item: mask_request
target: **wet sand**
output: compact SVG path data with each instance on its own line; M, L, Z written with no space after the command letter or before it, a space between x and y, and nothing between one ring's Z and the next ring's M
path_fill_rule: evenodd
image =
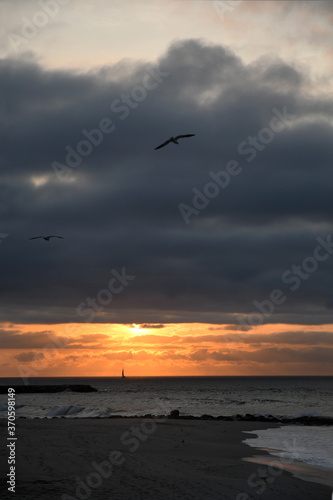
M16 479L15 494L2 488L1 499L30 500L189 500L251 500L255 499L280 500L326 500L331 498L331 488L325 485L301 480L279 466L270 466L270 460L266 465L247 461L242 458L257 456L267 457L267 453L248 446L241 441L251 437L241 431L270 428L275 426L256 422L233 422L167 419L113 418L109 419L20 419L16 421L16 462L15 467ZM1 440L0 463L2 479L8 472L7 421L0 421Z

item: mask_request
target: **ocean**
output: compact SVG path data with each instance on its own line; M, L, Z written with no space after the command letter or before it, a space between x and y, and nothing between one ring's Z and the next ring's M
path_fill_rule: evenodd
M277 417L322 416L333 417L333 377L130 377L122 379L121 377L82 377L78 378L31 378L28 385L89 384L99 392L86 393L66 392L59 393L17 394L17 416L46 418L59 416L80 418L91 417L105 418L113 415L131 416L149 414L166 414L176 409L183 415L201 416L206 413L215 417L221 415L230 416L238 414L271 415ZM0 385L8 386L23 385L22 378L1 378ZM6 394L0 394L0 405L6 405ZM4 407L0 417L7 416Z
M89 384L98 392L73 392L16 394L16 417L35 418L105 418L119 416L167 415L174 410L178 410L181 416L190 416L199 417L204 415L232 417L236 415L241 416L271 416L276 418L321 417L333 418L333 377L134 377L34 378L29 380L29 385ZM323 474L333 470L333 434L331 426L303 425L284 425L280 427L255 431L256 438L249 439L248 435L244 433L244 441L251 446L266 449L271 456L283 458L285 462L289 461L306 464L317 467ZM7 394L0 394L0 418L7 418ZM11 387L24 384L21 379L1 378L0 385Z

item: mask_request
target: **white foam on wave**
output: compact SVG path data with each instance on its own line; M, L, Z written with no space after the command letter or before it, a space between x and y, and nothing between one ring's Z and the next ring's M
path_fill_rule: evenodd
M63 416L76 415L85 409L83 407L65 406L56 406L52 408L47 412L46 417L56 417Z
M0 404L0 412L7 412L8 408L8 404ZM16 404L15 407L15 409L21 408L25 405ZM7 413L3 416L6 416L7 418Z
M84 418L94 418L98 417L100 418L104 418L108 417L112 413L111 409L107 409L103 410L83 407L67 406L55 406L48 410L45 416L46 418L59 417L64 417L69 418L67 417Z
M270 455L280 457L292 462L292 460L306 463L315 466L333 469L333 438L332 427L324 426L304 426L288 425L277 428L272 428L264 430L251 431L246 433L256 434L258 438L252 439L246 439L244 442L252 447L259 448L264 448L269 451Z

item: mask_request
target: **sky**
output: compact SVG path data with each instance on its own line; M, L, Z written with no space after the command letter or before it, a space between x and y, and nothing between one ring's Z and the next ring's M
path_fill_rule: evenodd
M333 118L333 1L291 1L99 0L83 2L76 0L0 0L0 107L1 139L0 162L0 340L2 377L89 376L118 376L124 366L127 376L212 375L332 375L333 317L333 200L332 196ZM159 149L154 149L170 137L182 134L195 134ZM48 240L29 238L49 235L62 236Z

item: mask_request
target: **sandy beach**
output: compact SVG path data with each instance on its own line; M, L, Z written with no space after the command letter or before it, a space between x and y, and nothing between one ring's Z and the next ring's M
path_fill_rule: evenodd
M90 498L94 500L192 500L247 500L261 498L269 500L328 500L331 495L331 487L297 479L278 465L272 466L244 461L242 458L267 454L243 444L242 440L247 437L242 431L268 428L267 424L255 422L231 422L196 420L166 419L116 418L112 419L21 419L17 421L16 462L15 466L16 484L14 494L6 488L2 492L1 499L38 500L86 500ZM1 476L5 477L8 472L8 448L2 438L1 457ZM0 421L1 436L6 436L6 421Z

